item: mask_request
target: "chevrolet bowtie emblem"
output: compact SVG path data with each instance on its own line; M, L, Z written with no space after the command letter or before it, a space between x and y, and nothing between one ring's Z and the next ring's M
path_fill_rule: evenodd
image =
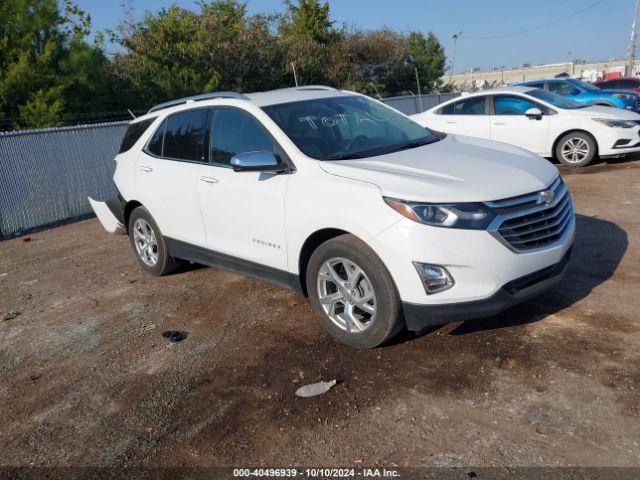
M545 190L538 193L537 205L538 204L543 204L548 205L553 201L555 197L555 193L553 191L549 190Z

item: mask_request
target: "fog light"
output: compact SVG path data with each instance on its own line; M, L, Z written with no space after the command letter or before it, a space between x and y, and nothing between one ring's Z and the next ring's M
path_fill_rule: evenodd
M455 283L452 277L445 267L436 265L413 262L413 263L421 278L424 287L427 294L432 294L444 291L452 287Z

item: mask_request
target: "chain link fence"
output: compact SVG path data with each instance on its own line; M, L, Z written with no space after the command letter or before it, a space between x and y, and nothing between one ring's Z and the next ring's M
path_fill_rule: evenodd
M417 96L415 95L409 96L389 97L382 100L383 101L394 108L408 115L410 115L427 110L443 102L460 95L460 93L442 93L440 94L432 94Z
M115 188L112 181L115 165L113 161L129 121L107 123L0 133L0 238L10 237L35 229L89 216L92 212L86 196L105 200L115 195ZM423 111L458 94L435 94L430 95L384 98L385 103L407 114L420 112L420 99Z
M33 229L87 216L92 212L87 200L88 195L106 199L114 195L115 190L111 180L115 166L113 159L129 122L120 122L57 128L0 133L0 238L11 236Z

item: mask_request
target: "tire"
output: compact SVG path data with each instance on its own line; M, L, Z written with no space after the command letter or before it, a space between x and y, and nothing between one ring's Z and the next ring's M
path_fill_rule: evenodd
M595 157L597 153L597 147L595 141L592 136L584 132L569 132L560 138L556 145L555 154L557 159L564 165L570 167L582 167L590 163Z
M345 234L326 241L315 250L310 258L306 273L306 284L310 304L323 327L334 337L341 342L356 348L371 348L381 345L395 336L404 326L400 301L394 281L379 257L363 242L354 236ZM352 279L350 285L346 274L347 268L353 273L359 271ZM333 274L327 269L330 264Z
M164 239L158 226L148 211L143 207L137 207L130 215L128 226L129 237L134 254L141 267L147 272L153 275L158 276L166 275L173 272L178 268L179 264L177 260L170 256ZM150 246L143 249L142 244Z

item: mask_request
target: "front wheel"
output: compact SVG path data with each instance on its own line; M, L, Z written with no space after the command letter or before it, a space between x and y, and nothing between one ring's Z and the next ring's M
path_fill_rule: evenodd
M404 324L402 317L400 301L392 277L378 256L362 241L351 235L342 235L324 243L315 250L310 259L306 274L306 283L310 304L325 329L338 340L348 345L358 348L370 348L375 347L391 339L401 330Z
M596 154L596 144L594 140L589 134L581 132L570 132L562 137L558 142L556 148L556 158L563 164L570 167L581 167L590 163L594 158Z

